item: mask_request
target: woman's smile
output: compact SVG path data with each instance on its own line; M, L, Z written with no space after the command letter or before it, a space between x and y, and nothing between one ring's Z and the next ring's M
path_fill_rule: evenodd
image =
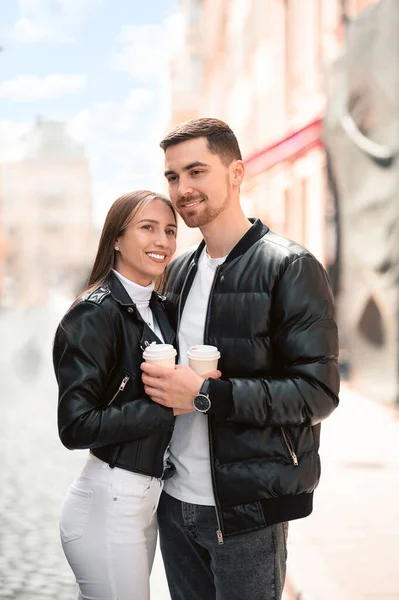
M156 262L164 262L166 258L166 254L165 253L153 252L146 252L147 256L152 260Z

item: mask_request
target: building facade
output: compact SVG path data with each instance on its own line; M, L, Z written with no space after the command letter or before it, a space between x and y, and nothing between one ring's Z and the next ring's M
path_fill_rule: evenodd
M15 306L34 307L46 299L54 292L73 298L81 288L87 276L89 266L93 258L95 234L92 223L92 203L89 166L83 148L70 139L65 131L63 123L39 119L26 139L27 147L26 157L20 162L3 165L2 182L2 216L7 252L4 258L4 272L2 302L2 307Z
M183 0L180 5L185 24L181 48L172 61L172 126L181 121L198 116L212 116L227 121L237 135L246 164L246 179L241 191L245 214L261 217L273 230L305 245L327 266L334 258L334 241L329 237L328 224L329 207L326 180L326 160L321 138L321 126L325 103L325 92L323 78L324 66L337 57L342 41L342 12L354 16L373 0L314 0L307 2L295 0Z

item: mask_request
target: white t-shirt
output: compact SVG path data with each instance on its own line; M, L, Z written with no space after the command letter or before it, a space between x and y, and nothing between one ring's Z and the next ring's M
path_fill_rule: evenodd
M215 505L211 476L208 430L208 416L197 412L184 415L177 416L170 446L170 459L176 468L176 472L171 478L166 480L164 486L165 491L178 500L190 503L204 505ZM205 248L200 257L198 264L198 268L184 307L178 334L180 355L180 364L188 364L187 351L192 345L204 343L204 332L206 315L211 287L214 279L216 268L225 261L226 257L212 259L207 253Z

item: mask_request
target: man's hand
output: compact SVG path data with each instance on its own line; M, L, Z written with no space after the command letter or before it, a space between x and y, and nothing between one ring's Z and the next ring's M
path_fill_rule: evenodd
M221 377L221 372L217 370L200 376L194 372L191 368L185 365L177 365L175 369L171 369L153 364L144 362L140 366L143 371L142 379L145 387L145 391L151 398L154 402L174 409L174 415L181 414L195 411L192 404L193 398L197 395L204 380L210 377L217 379Z

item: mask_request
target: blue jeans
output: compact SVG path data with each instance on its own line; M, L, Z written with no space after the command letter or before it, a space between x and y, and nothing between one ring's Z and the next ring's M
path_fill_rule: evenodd
M170 592L172 600L281 600L285 578L287 553L286 546L288 523L280 523L253 532L245 533L224 538L224 543L219 545L216 534L217 526L215 508L182 502L163 492L158 509L158 518L161 548Z

